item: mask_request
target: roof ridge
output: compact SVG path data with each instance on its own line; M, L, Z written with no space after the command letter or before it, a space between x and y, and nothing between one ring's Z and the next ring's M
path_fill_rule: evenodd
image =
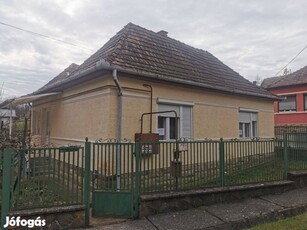
M300 84L302 84L302 82L300 83L287 84L288 83L284 81L287 80L285 79L295 80L295 78L299 78L302 74L303 76L305 71L307 72L307 66L304 66L304 67L297 70L295 72L284 75L277 76L271 77L264 79L264 83L265 81L272 81L271 83L269 82L267 85L263 84L265 88L272 88L286 86ZM283 82L285 82L284 85ZM307 75L306 76L307 78Z

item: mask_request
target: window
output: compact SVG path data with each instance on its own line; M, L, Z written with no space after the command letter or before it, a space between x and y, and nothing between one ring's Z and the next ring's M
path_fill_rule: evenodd
M177 130L179 138L191 138L192 136L192 106L177 105L159 104L158 106L158 110L159 112L168 111L176 111L177 115L179 118L178 126L178 130ZM175 114L171 112L168 113L158 114L158 130L160 138L160 140L172 140L176 139L176 121Z
M296 111L296 96L294 95L287 96L289 95L283 97L282 101L279 102L279 112Z
M239 113L239 137L242 138L252 138L257 136L257 121L258 113L255 112L241 111Z
M304 97L304 109L306 112L307 108L307 94L305 94Z

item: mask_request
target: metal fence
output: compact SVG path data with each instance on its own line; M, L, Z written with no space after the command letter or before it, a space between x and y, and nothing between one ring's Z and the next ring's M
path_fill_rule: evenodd
M37 208L83 204L84 202L83 190L84 164L84 149L80 147L68 147L66 148L37 148L12 150L4 157L3 166L10 169L5 171L3 177L7 177L9 185L9 210L12 211Z
M86 204L86 221L89 222L89 205L90 201L89 190L118 191L133 191L133 197L138 197L138 194L162 192L254 183L259 183L286 179L288 170L307 170L307 133L301 133L284 134L280 137L275 139L245 140L220 140L160 142L146 143L123 142L93 143L85 142L85 147L39 148L31 149L6 150L0 159L1 187L1 203L2 221L8 211L81 204Z
M253 183L281 180L285 178L289 169L301 170L306 169L307 158L301 158L306 155L302 149L293 148L293 137L288 136L289 143L285 144L285 139L243 140L223 140L201 141L171 142L141 143L138 145L135 143L95 143L93 146L93 159L92 163L93 175L92 188L102 190L123 190L140 189L141 193L163 192L181 190ZM139 162L139 171L140 175L139 188L136 188L136 179L137 167L136 162ZM135 158L139 156L139 161ZM298 142L303 140L301 137ZM307 133L305 137L307 141ZM140 154L136 154L138 150Z
M287 133L289 134L284 134L284 138L288 139L287 140L287 166L288 170L296 171L303 170L307 170L307 133Z
M298 126L289 125L286 125L282 126L276 126L274 127L275 137L280 138L282 138L283 134L289 133L287 134L294 133L307 133L307 126L305 125L306 126L300 125L302 126L296 125Z
M109 143L94 143L92 146L92 162L91 166L92 176L92 190L130 190L134 189L136 169L136 147L135 143L128 142L126 143Z

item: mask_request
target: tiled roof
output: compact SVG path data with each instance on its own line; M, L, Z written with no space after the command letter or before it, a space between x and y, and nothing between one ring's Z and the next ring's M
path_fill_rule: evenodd
M253 84L224 64L210 53L203 50L194 48L179 41L173 39L167 36L167 32L161 31L157 33L143 28L139 26L129 23L113 37L100 49L85 61L70 75L73 81L74 75L96 65L102 59L107 61L111 66L129 70L139 74L140 76L148 74L153 78L170 81L196 85L200 86L224 91L256 96L274 98L271 93ZM56 86L56 78L51 82Z
M268 78L264 79L261 85L263 87L267 89L277 88L282 87L292 86L296 85L307 84L307 66L305 66L297 71L287 75L275 77Z
M80 66L74 63L73 63L69 66L63 71L55 77L44 86L41 89L47 88L52 85L56 83L64 80L69 78L71 75L71 73L75 71L75 70Z

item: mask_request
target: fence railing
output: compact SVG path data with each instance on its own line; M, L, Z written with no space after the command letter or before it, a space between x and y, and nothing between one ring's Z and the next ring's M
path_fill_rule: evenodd
M11 154L9 158L5 158L4 165L9 164L10 166L10 175L2 175L10 177L10 201L9 206L11 211L36 208L43 208L47 207L83 204L84 200L83 193L83 180L84 174L83 170L84 164L84 150L80 147L67 147L63 148L42 148L22 149L14 150Z
M140 143L140 148L134 143L97 143L93 144L93 159L92 163L93 171L93 175L92 188L102 190L128 190L135 189L136 183L136 163L139 162L140 176L139 187L141 193L164 192L170 191L222 186L264 182L282 180L286 178L288 170L302 170L307 169L307 153L304 148L307 135L303 136L292 136L289 134L286 139L235 140L194 141L178 142L170 142ZM139 155L140 157L139 161L135 158ZM136 154L137 150L141 154Z
M281 137L282 139L282 135L288 133L286 134L293 133L307 133L307 126L305 125L306 126L300 125L302 126L296 125L282 125L280 126L276 126L274 127L275 137Z
M135 156L136 150L135 143L94 143L92 147L93 152L92 155L92 189L97 190L103 189L112 190L131 190L134 188L136 168Z
M89 190L120 191L124 190L135 191L135 194L161 192L223 186L266 182L286 179L288 170L307 170L307 133L282 134L282 138L253 140L218 140L139 143L130 142L100 143L91 144L87 141L84 147L40 148L14 150L10 149L5 150L2 159L0 156L0 166L2 189L1 203L2 221L8 211L80 204L85 204L87 208L86 221L89 221Z

